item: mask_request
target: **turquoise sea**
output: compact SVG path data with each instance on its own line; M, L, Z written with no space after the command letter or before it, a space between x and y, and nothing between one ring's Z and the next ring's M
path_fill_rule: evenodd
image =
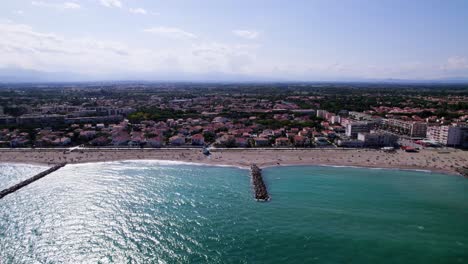
M68 165L19 191L0 200L0 263L360 263L468 263L468 180L461 177L423 172L390 170L307 166L264 168L264 175L272 200L266 203L256 202L253 198L248 170L229 167L213 167L151 161L126 161L121 162ZM42 166L0 164L0 186L5 186L43 169Z

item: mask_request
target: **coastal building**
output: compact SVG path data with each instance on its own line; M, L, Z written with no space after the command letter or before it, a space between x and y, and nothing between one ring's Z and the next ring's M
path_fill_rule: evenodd
M385 119L381 121L383 122L382 123L386 128L399 133L407 135L411 137L426 137L427 129L427 124L422 122L412 121L407 121L399 119Z
M235 145L235 137L233 135L225 134L221 136L220 136L216 139L216 143L219 145L226 147L234 147Z
M84 116L80 117L64 118L64 122L67 124L88 123L94 124L101 123L118 123L124 120L124 117L120 115L111 115L109 116Z
M321 118L325 118L328 112L329 111L323 110L317 110L316 115L317 117Z
M98 137L90 141L89 143L94 146L104 146L108 144L109 142L109 141L108 137L104 136L99 136L101 137Z
M120 146L127 145L130 140L131 139L129 134L126 132L122 132L124 131L117 133L116 134L112 136L112 145L116 146Z
M71 139L68 137L59 137L57 138L51 142L52 145L59 146L65 146L70 144L71 143Z
M204 137L202 134L196 134L191 137L191 144L194 145L201 146L205 144Z
M329 146L330 144L330 143L326 137L316 137L315 136L314 141L317 147L322 147Z
M96 131L92 130L84 130L79 133L79 138L85 140L89 140L93 139L96 135Z
M369 122L352 122L346 125L346 136L350 137L351 138L357 138L359 132L360 133L365 132L369 132L370 130L370 125L367 123Z
M363 146L366 147L391 147L395 146L398 140L398 136L394 135L390 133L383 132L367 133L361 133L363 132L359 133L357 139L363 142Z
M348 117L349 115L349 111L347 110L340 110L338 113L339 116L342 117Z
M249 143L247 138L240 137L236 137L235 139L235 143L236 147L241 147L243 148L248 147Z
M468 139L466 135L468 134L468 126L464 126L455 124L453 125L431 126L427 128L427 138L434 141L446 146L461 147L467 147L468 143Z
M44 126L55 125L59 125L64 123L65 117L64 115L59 115L55 114L47 115L27 114L21 116L17 118L17 124L20 125L39 125Z
M26 138L20 137L16 138L15 138L10 141L10 147L14 148L17 147L23 147L30 143L30 140Z
M283 147L286 146L290 146L290 142L288 138L286 137L281 137L276 139L275 140L275 145L280 147L283 146Z
M215 117L212 122L215 123L225 123L229 121L229 119L225 117L217 116L219 117Z
M17 119L15 117L7 115L0 115L0 125L15 125L17 123Z
M160 136L156 136L154 137L146 138L146 142L150 147L157 148L161 147L163 144L163 138L159 137Z
M169 140L170 145L177 146L184 145L185 143L185 137L184 137L180 135L177 135L170 137Z
M294 145L294 146L299 147L303 147L307 144L309 143L306 137L298 135L297 135L293 137Z
M254 145L257 147L265 147L270 145L269 140L268 138L260 137L256 137L258 138L253 138L254 142Z
M367 121L371 120L372 119L371 115L361 112L351 111L349 112L349 116L353 118L354 120Z
M334 115L332 116L327 120L332 124L339 124L341 121L341 117L337 115Z
M360 140L347 138L341 138L343 139L338 139L336 142L339 147L352 148L360 148L364 147L364 142Z
M344 127L345 127L352 122L351 119L343 117L341 117L340 120L340 125Z

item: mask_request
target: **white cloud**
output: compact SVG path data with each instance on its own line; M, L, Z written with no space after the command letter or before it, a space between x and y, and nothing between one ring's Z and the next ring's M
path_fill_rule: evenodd
M256 31L250 30L242 30L238 29L240 30L233 30L232 33L239 37L247 39L256 39L259 35L260 34Z
M195 34L185 31L179 28L159 26L160 27L154 27L145 29L142 31L149 33L156 34L162 36L176 38L183 39L181 38L188 39L193 39L198 37Z
M130 8L129 11L134 14L139 14L144 15L148 14L148 13L145 9L141 8Z
M114 76L111 78L127 78L121 76L133 76L132 73L145 73L148 79L157 78L157 74L174 73L173 78L179 78L185 74L203 74L216 73L239 74L301 80L316 80L325 79L332 80L338 77L399 78L416 78L427 79L454 76L468 76L468 58L457 56L438 63L412 62L393 64L377 63L373 66L357 62L353 63L339 58L326 58L315 60L293 57L282 58L274 55L259 57L258 50L262 47L254 42L238 44L206 41L193 34L177 28L158 27L147 29L147 32L172 37L189 39L191 41L169 41L169 45L162 41L157 41L146 44L142 41L132 45L118 41L110 41L99 38L73 38L53 33L37 31L31 26L0 19L0 68L10 67L52 72L69 72L99 76Z
M80 9L81 7L78 3L72 2L55 3L40 1L33 1L30 3L34 6L52 8L61 10L70 9Z
M106 7L110 7L121 8L123 6L121 1L117 0L100 0L101 5L105 6Z
M20 16L24 15L24 11L22 10L17 10L12 13Z
M256 58L255 51L259 46L247 45L236 45L213 42L211 43L202 43L194 45L191 50L192 60L196 62L196 65L200 65L202 70L207 71L218 72L241 73L248 73L254 69L251 68Z
M246 73L252 70L255 59L254 54L256 47L245 45L236 45L221 43L206 43L200 40L196 43L188 42L178 42L171 46L165 47L149 47L149 48L130 46L125 43L86 38L68 38L57 34L38 32L28 25L18 24L11 22L0 23L0 61L0 67L13 67L52 72L70 72L102 76L123 73L129 74L134 73L206 73L214 72L237 73ZM178 30L162 30L166 35L166 32L181 34ZM194 36L186 31L183 35Z
M82 7L78 4L73 2L65 2L63 5L65 9L79 9Z
M447 70L461 70L468 69L468 59L465 57L458 56L454 56L449 58L448 58L446 63L442 66L442 69Z

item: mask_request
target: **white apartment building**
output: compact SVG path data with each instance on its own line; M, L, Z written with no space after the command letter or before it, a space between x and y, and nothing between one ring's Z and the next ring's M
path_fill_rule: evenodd
M346 136L350 137L351 138L356 138L358 135L358 133L367 132L371 131L370 130L370 125L366 122L352 122L346 125Z
M381 122L385 125L394 130L398 130L398 132L408 135L412 137L424 137L426 136L427 128L427 124L422 122L408 121L406 121L398 119L385 119Z
M468 126L448 125L442 126L430 126L427 131L427 138L447 146L452 146L456 147L460 146L465 147L468 145Z
M341 122L341 117L336 115L334 115L332 116L327 120L332 124L337 124Z
M317 117L321 118L325 118L328 113L328 111L324 110L317 110L316 115Z
M358 140L359 140L364 142L364 146L369 147L385 147L387 146L392 147L396 144L398 140L398 136L388 133L382 132L378 132L376 133L358 133Z

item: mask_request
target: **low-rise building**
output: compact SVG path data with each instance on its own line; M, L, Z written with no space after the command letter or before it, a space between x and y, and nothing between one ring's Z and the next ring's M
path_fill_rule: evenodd
M202 134L196 134L191 137L191 144L194 145L201 146L205 144L204 137Z
M275 145L278 146L290 146L290 142L288 138L286 137L282 137L275 139Z
M315 137L314 140L316 146L318 147L322 147L329 146L330 144L330 143L326 137Z
M177 135L170 137L169 140L170 145L177 146L184 145L185 143L185 137L184 137L180 135Z
M297 135L293 137L294 145L294 146L299 147L303 147L308 143L309 143L306 137L298 135Z
M235 143L236 147L244 147L242 148L248 147L249 144L248 139L241 137L236 137L235 139Z
M360 140L347 138L345 139L339 139L337 140L337 144L339 147L356 148L360 148L364 147L364 142Z
M155 137L146 138L146 143L151 147L158 148L162 146L163 144L163 138L159 136L155 136Z
M260 137L256 137L258 138L253 138L254 142L254 145L257 147L265 147L270 145L269 139L268 138Z
M17 119L15 117L7 115L0 115L0 125L15 125L17 123Z

